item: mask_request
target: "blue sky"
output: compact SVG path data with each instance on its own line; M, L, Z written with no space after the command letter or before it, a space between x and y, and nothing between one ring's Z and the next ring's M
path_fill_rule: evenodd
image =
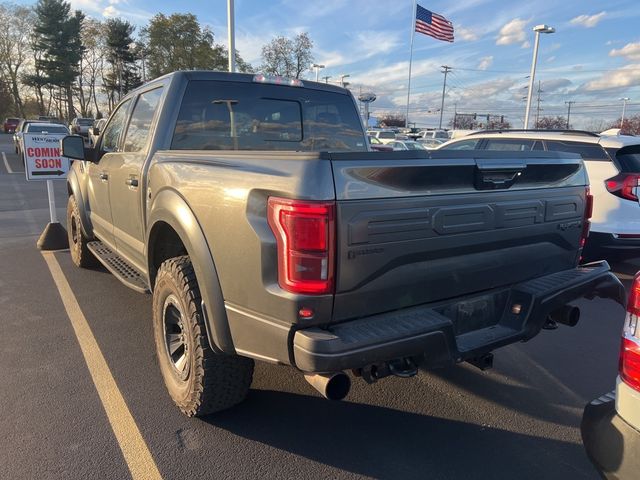
M556 27L556 34L542 35L536 80L542 81L542 115L566 114L565 101L573 100L572 117L577 127L589 127L600 119L610 121L619 116L622 109L621 97L631 97L628 113L640 113L640 0L612 0L606 3L587 0L547 0L525 1L481 0L422 0L421 5L448 18L454 24L456 40L452 45L416 33L414 47L410 119L422 125L437 124L443 76L440 72L440 65L451 65L445 108L445 121L454 111L505 114L516 128L522 125L527 78L532 61L533 25L545 23ZM315 44L316 61L327 66L321 73L337 80L340 74L350 74L351 89L357 94L361 89L375 92L379 97L372 106L372 112L404 112L406 102L410 33L413 3L409 0L306 0L235 0L237 48L245 59L258 67L262 45L276 35L292 36L301 31L308 31ZM191 12L213 29L218 43L226 42L226 0L178 2L163 0L72 0L72 5L95 17L120 16L142 26L155 13Z

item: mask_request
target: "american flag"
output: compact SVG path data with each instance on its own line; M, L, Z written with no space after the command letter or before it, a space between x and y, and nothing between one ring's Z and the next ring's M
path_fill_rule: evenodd
M417 4L415 27L416 32L428 35L443 41L454 42L454 34L453 24L441 15L432 12L418 5Z

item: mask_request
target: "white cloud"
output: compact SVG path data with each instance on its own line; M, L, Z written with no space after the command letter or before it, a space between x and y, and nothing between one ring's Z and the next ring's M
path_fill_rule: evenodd
M620 88L636 86L640 83L640 64L630 64L611 72L609 72L595 80L589 82L583 87L587 91L599 91L616 89Z
M104 17L115 17L119 15L119 11L112 5L108 5L103 11L102 13Z
M614 57L619 56L624 57L631 60L640 60L640 41L635 43L629 43L620 49L613 49L609 52L609 56Z
M527 49L531 47L531 42L530 44L529 40L527 40L523 42L521 46L522 49Z
M587 28L592 28L596 26L606 15L606 10L599 13L592 15L580 15L570 20L570 24L580 26Z
M492 56L486 56L481 58L479 63L477 67L480 70L486 70L492 65L494 57Z
M525 28L528 21L519 18L515 18L503 26L500 31L496 41L496 45L508 45L516 43L525 42L526 38Z
M479 39L479 34L471 29L463 27L455 27L455 33L456 39L467 41L475 41Z

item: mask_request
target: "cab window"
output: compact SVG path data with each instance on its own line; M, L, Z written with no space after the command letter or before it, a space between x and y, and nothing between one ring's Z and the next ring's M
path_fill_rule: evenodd
M104 131L101 148L105 152L112 152L117 151L120 135L125 126L127 110L131 100L127 100L121 104L111 118Z
M125 138L124 147L124 152L140 152L146 147L152 122L162 94L162 88L158 88L144 93L139 96L132 113L131 117Z

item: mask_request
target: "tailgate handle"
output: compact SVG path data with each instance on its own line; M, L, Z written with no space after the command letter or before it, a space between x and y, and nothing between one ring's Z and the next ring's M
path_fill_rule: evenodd
M476 161L475 187L479 190L506 189L510 188L521 175L527 167L526 163L522 162L499 163L497 162L484 162Z

